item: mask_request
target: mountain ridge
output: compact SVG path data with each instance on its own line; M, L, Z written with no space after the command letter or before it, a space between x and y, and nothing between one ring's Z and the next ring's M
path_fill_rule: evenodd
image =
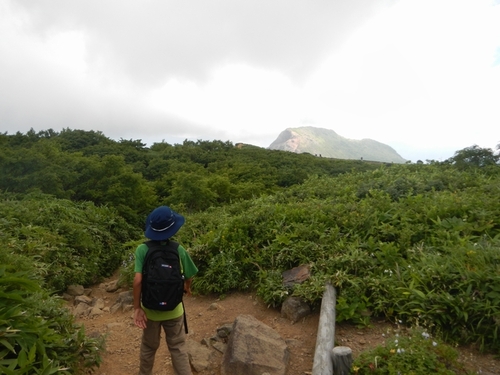
M404 163L407 161L399 155L392 147L377 141L370 139L355 140L346 138L339 135L333 130L308 126L304 127L288 128L281 132L276 139L267 149L287 151L298 153L309 153L325 157L344 159L357 159L383 162Z

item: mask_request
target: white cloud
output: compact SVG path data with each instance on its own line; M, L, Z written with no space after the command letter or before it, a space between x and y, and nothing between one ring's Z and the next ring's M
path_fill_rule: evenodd
M430 155L451 156L455 150L477 143L484 147L493 147L500 142L500 133L498 129L499 115L494 103L500 102L499 79L499 66L493 66L495 49L500 42L500 9L490 7L487 2L455 1L401 1L365 25L338 51L328 60L310 83L311 89L322 97L313 99L318 105L312 108L322 124L335 130L343 128L343 135L355 138L369 137L401 147L399 151L404 157L407 149L413 155L418 149L422 150L419 156ZM338 123L350 124L345 129ZM326 102L335 103L328 108Z
M254 134L260 136L270 132L275 139L277 129L283 130L292 125L296 125L297 107L300 103L297 89L292 83L289 78L278 72L272 72L243 65L229 65L215 71L210 79L203 85L190 81L181 81L177 79L171 79L160 89L153 91L148 101L153 104L156 109L175 114L190 121L211 127L224 129L227 136L237 141L240 136L247 139Z
M240 141L266 147L286 128L307 125L328 128L349 139L371 138L393 146L403 157L414 160L448 158L455 151L473 144L494 148L500 141L498 103L500 99L500 64L496 64L500 43L500 7L483 0L400 0L388 8L389 0L356 0L348 3L287 1L248 3L195 1L189 4L167 1L159 3L126 1L89 2L33 1L0 2L0 130L11 132L65 127L100 130L109 137L142 139L148 142L186 138Z

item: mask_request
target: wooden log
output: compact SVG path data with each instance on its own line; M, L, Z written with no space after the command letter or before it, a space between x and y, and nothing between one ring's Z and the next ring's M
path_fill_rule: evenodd
M331 355L333 367L333 375L348 375L350 371L351 366L353 362L352 354L352 350L348 347L342 346L332 348Z
M313 364L312 375L332 375L333 370L333 366L331 358L331 351L334 347L335 327L335 323L336 317L335 313L336 301L336 292L334 287L330 283L326 283L322 300L320 314L314 358Z

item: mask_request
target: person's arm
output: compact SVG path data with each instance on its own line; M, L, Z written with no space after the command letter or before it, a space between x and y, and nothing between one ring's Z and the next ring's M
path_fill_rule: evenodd
M133 284L134 309L134 321L135 325L142 329L146 328L147 320L146 314L142 308L140 303L141 299L142 279L142 273L135 273Z
M192 260L185 248L179 245L179 253L181 260L182 264L182 268L186 278L184 282L184 291L189 297L191 294L191 288L192 282L194 277L198 271L198 269Z
M184 284L184 292L185 292L187 296L191 296L191 286L193 278L192 277L188 279L185 279Z

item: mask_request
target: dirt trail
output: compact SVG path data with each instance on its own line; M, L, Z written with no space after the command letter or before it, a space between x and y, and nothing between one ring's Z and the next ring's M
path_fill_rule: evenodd
M249 314L276 330L288 342L291 353L291 361L288 375L310 375L312 369L319 313L315 312L295 324L281 317L279 310L269 308L252 293L231 293L221 300L215 296L193 296L185 298L189 329L188 340L200 341L215 335L216 329L226 323L232 323L239 314ZM102 354L103 364L93 373L99 375L137 375L141 330L133 325L133 311L112 313L107 312L95 318L82 318L78 320L85 325L87 334L101 333L107 335L105 352ZM351 347L355 357L362 351L383 343L384 339L383 335L394 327L384 322L374 322L370 328L358 328L344 323L336 326L336 344ZM480 355L473 350L462 349L461 359L472 369L483 374L500 374L500 362L491 355ZM156 357L154 375L172 375L173 371L170 362L170 358L163 340ZM112 306L118 297L118 293L108 293L96 285L92 290L91 297L103 298L108 307ZM216 352L212 367L194 374L203 375L220 375L219 363L222 355Z

